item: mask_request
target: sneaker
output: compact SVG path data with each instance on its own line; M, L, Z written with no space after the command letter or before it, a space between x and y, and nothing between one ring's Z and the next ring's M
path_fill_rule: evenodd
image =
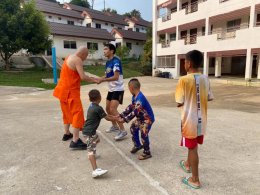
M67 141L72 138L73 138L73 134L69 133L71 134L64 134L62 140L63 141Z
M71 141L70 146L68 146L72 149L74 149L85 150L87 148L87 144L83 143L81 139L79 138L77 142Z
M103 170L100 168L98 168L92 172L92 177L95 178L103 175L107 173L109 171L107 170Z
M116 126L112 126L104 132L109 133L119 131L119 128Z
M142 144L141 146L138 147L134 146L130 152L133 154L134 154L143 148Z
M144 151L143 154L142 154L137 158L140 160L144 160L148 159L152 157L151 153L147 151Z
M121 140L127 135L127 131L120 131L116 137L115 138L116 141Z

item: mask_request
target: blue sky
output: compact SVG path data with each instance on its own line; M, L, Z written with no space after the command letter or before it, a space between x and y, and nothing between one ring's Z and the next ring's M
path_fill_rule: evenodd
M106 4L106 8L110 7L111 8L117 10L118 13L121 14L126 13L124 12L129 12L134 9L136 9L140 11L142 15L142 16L145 20L152 21L152 0L105 0ZM94 7L94 9L101 10L104 8L104 0L95 0ZM70 2L70 0L57 0L62 3L65 2ZM91 4L92 1L90 0L87 1Z

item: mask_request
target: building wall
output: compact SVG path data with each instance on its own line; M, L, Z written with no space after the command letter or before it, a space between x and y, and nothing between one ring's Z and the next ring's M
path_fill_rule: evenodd
M102 21L92 20L91 18L87 17L86 16L83 22L83 26L86 26L87 23L91 23L91 27L93 28L97 28L96 27L97 22L99 24L101 24L101 29L105 29L109 32L111 32L113 28L119 28L123 29L126 27L123 25L115 24L107 22Z
M143 50L144 42L140 41L131 40L123 39L123 45L127 46L126 45L126 43L131 43L132 45L132 49L130 50L129 57L137 57L137 58L141 55L143 54Z
M49 22L53 22L57 23L68 24L68 20L70 21L74 21L74 25L81 26L82 26L83 18L82 20L78 19L70 18L71 17L62 16L58 15L50 14L45 13L45 19ZM49 18L50 15L53 18ZM60 18L62 19L59 19Z
M250 69L252 56L250 54L250 50L253 48L260 48L260 42L254 40L260 40L260 27L255 25L256 15L259 11L255 11L255 5L260 4L260 0L252 0L248 1L240 0L231 0L221 3L217 0L213 1L209 0L198 4L198 11L187 14L185 9L172 13L170 13L170 16L167 21L163 21L161 16L159 16L158 5L169 1L167 0L153 0L154 5L153 10L154 17L153 18L155 31L153 40L155 55L153 58L153 65L156 67L157 56L173 55L184 54L191 50L197 49L203 52L213 52L235 50L247 50L247 58L243 57L243 62L240 63L239 58L230 57L226 57L222 59L221 73L233 73L234 68L239 69L239 74L245 71L245 78L250 78ZM191 24L201 19L205 20L205 23L198 27L198 33L197 42L194 44L187 44L184 40L180 40L180 30L178 27L181 25L190 23ZM159 38L156 33L160 31L168 37L169 37L170 29L176 27L178 40L174 41L171 41L167 47L162 47L162 44L158 42ZM231 32L227 32L227 21L238 19L241 18L241 28ZM248 7L252 9L246 13L242 13L239 17L238 11L236 17L225 19L226 14L230 12ZM218 15L223 15L217 22L211 22L209 18ZM209 67L205 74L209 73L210 74L214 73L215 67ZM206 36L201 36L202 26L206 26ZM172 72L178 77L176 67ZM179 7L181 7L181 3L187 0L179 1L178 2ZM211 34L211 25L213 25L213 34ZM204 64L208 61L205 55ZM188 30L188 36L190 29L181 29L184 30ZM165 29L168 34L163 32Z
M107 41L103 40L87 39L71 37L57 36L53 36L53 45L56 49L56 53L57 57L62 58L64 58L69 55L77 51L75 50L77 49L70 49L64 48L64 40L69 41L76 41L77 47L78 48L81 46L87 46L87 42L99 43L98 44L98 51L97 51L93 54L88 56L89 59L103 59L105 58L103 55L104 44L103 43Z

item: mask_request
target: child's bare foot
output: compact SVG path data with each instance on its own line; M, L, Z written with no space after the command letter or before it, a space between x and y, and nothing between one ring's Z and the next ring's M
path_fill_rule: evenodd
M188 182L195 186L200 187L200 183L199 179L193 179L193 177L190 177L188 180Z
M184 161L184 165L187 171L190 172L191 172L191 168L188 162L186 161Z

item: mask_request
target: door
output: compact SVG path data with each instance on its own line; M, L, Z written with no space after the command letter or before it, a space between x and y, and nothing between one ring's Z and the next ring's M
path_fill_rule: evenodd
M186 70L185 69L185 59L180 59L180 76L183 76L187 74Z
M197 28L193 29L191 29L190 32L190 44L196 44L197 40Z

